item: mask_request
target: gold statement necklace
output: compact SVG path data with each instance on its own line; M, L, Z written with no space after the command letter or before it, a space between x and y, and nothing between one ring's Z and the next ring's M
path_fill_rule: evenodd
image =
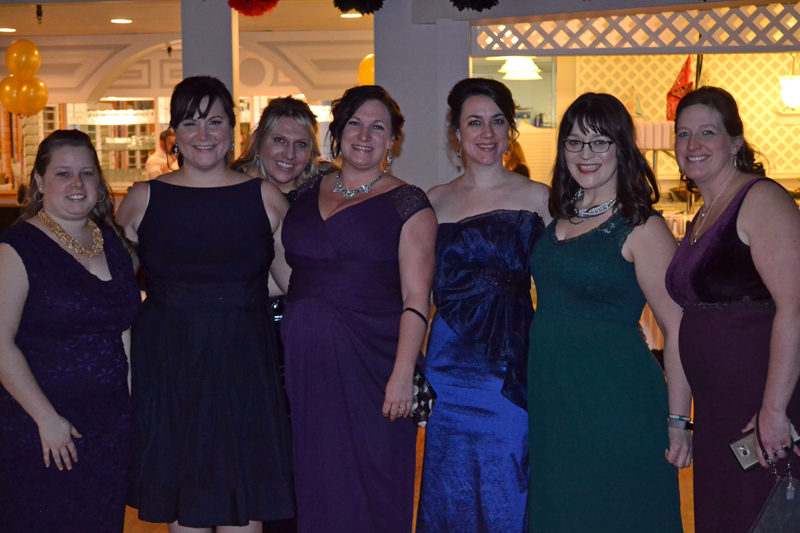
M88 219L87 224L92 233L93 242L91 248L85 247L76 239L71 236L56 222L50 218L43 208L38 211L38 216L41 220L58 238L62 242L71 250L82 256L91 258L101 254L104 248L104 242L101 230L94 221Z

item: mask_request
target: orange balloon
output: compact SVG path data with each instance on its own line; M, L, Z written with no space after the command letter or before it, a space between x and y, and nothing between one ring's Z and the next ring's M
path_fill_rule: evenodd
M10 73L13 74L23 81L32 78L36 73L40 67L41 61L39 50L37 46L29 40L25 39L20 39L13 42L7 49L5 58L7 67Z
M358 77L359 85L373 85L375 82L375 77L374 54L368 54L360 63L358 69Z
M21 113L28 116L39 113L46 105L48 98L48 90L44 82L37 78L31 78L20 83L17 99L17 103L21 109Z
M18 104L18 99L19 89L21 84L20 80L13 75L9 75L0 82L0 101L5 108L10 112L14 114L18 114L22 112Z

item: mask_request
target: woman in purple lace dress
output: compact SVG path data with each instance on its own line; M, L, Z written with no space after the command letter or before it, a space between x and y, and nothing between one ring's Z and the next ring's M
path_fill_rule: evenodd
M743 126L735 100L728 92L715 87L703 87L683 97L677 108L675 152L681 171L698 186L705 200L667 270L667 286L672 298L684 308L679 337L681 359L694 396L694 501L696 530L700 533L736 533L749 531L775 480L768 469L743 472L727 445L755 425L756 413L768 458L758 456L763 466L776 461L781 472L790 440L790 421L800 425L800 395L797 384L800 362L800 212L789 194L776 183L765 178L762 164L754 161L754 152L743 136Z
M408 416L412 401L412 377L426 328L437 220L423 191L389 174L392 146L404 121L394 100L379 86L352 87L333 105L331 126L332 152L341 158L341 170L307 180L285 218L283 233L287 260L292 270L282 331L285 349L287 388L291 408L299 532L307 533L410 532L412 524L416 427Z
M57 531L67 533L109 533L122 532L133 428L130 399L127 385L128 363L123 344L123 334L132 324L140 302L131 259L112 222L113 205L89 136L77 130L58 130L49 135L39 146L31 178L28 201L20 221L0 236L0 427L0 528L4 533Z

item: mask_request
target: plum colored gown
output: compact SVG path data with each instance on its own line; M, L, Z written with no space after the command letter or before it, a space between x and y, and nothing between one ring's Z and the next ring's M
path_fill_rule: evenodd
M753 264L749 247L738 238L736 222L744 197L758 178L742 188L715 222L694 244L690 244L691 227L679 247L667 272L666 282L669 293L684 310L679 335L681 359L694 396L694 503L696 531L706 533L743 533L748 531L765 501L776 479L763 467L747 472L742 470L727 445L740 436L740 431L760 408L767 372L772 323L776 307ZM796 389L786 412L796 427L800 427L800 394Z
M393 368L397 347L400 317L403 308L398 261L399 237L405 222L417 212L430 206L423 190L405 184L346 208L323 220L318 207L320 177L305 182L285 218L282 236L292 273L281 330L285 351L286 379L291 411L299 531L303 533L407 533L411 531L414 488L415 444L417 429L410 418L391 422L381 414L387 380Z
M5 390L0 386L0 527L4 533L22 533L53 531L68 533L122 533L126 491L130 466L133 423L127 384L128 365L121 338L122 332L130 327L139 308L140 298L130 257L115 234L103 228L105 254L112 278L105 282L91 274L67 252L35 226L21 221L8 229L0 240L11 245L21 258L27 271L29 290L15 341L24 355L37 382L58 413L72 423L83 436L73 440L79 456L71 471L58 471L54 464L45 468L37 424Z
M525 531L528 481L528 426L525 384L528 349L528 331L533 314L528 261L536 239L543 233L544 225L539 215L528 211L495 210L452 223L440 223L437 239L434 299L437 311L432 323L425 363L425 374L439 396L426 429L424 461L417 533L428 533L500 531L509 533Z

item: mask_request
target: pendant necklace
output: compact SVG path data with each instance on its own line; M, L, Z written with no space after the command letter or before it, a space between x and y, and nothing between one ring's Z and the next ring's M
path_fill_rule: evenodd
M92 247L88 248L83 245L76 239L69 235L60 224L50 218L43 208L38 211L38 216L48 229L50 229L67 248L82 256L91 258L101 254L104 248L104 242L101 230L93 220L89 219L86 222L92 233L93 241Z
M360 194L367 194L375 184L385 176L388 170L389 169L383 171L374 179L370 183L362 185L353 189L349 189L344 186L341 177L341 173L338 173L335 179L335 186L333 189L333 193L341 193L345 200L349 200Z
M732 176L723 188L713 200L706 210L705 203L702 208L702 213L698 213L699 221L692 234L691 241L692 245L696 244L708 215L713 209L717 201L725 192L730 184L733 180Z

